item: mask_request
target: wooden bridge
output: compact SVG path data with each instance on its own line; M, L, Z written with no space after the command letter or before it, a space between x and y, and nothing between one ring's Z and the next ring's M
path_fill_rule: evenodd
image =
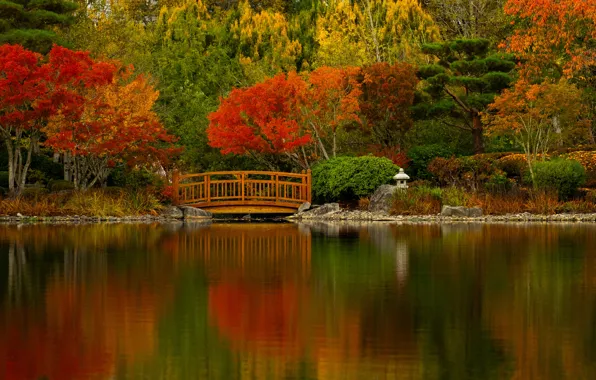
M186 205L204 209L217 214L226 213L230 214L241 213L249 214L258 213L295 213L302 203L311 201L311 170L299 174L293 173L258 171L236 171L193 174L184 174L174 173L173 180L174 201L178 205Z

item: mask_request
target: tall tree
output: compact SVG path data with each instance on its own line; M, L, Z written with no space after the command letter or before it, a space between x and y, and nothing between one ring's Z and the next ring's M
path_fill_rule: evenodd
M577 120L581 110L581 92L573 85L564 80L554 83L547 81L540 84L532 84L523 79L517 82L514 88L505 90L488 108L490 112L483 117L488 123L488 132L494 134L505 134L513 137L516 142L523 150L526 156L530 174L533 181L534 177L532 165L540 157L544 158L549 149L554 145L557 135L573 129L578 124Z
M423 98L414 108L416 115L421 118L437 118L447 125L459 128L471 132L473 139L475 152L480 154L484 150L481 114L492 101L496 95L509 86L512 81L512 72L516 65L513 56L502 54L490 54L490 42L485 39L467 39L443 43L431 44L424 45L423 51L436 59L438 63L420 67L419 76L424 79Z
M375 62L374 53L371 49L372 45L367 42L364 16L359 5L348 0L332 0L320 14L316 23L316 40L318 47L314 64L319 67L325 66L336 67L360 66L368 63Z
M237 42L238 56L246 77L253 83L257 83L282 71L289 72L297 69L297 60L301 53L301 46L299 42L290 38L289 33L289 24L284 14L266 10L254 12L247 1L239 3L238 10L240 16L238 20L231 25L231 30Z
M418 81L415 68L408 64L398 64L390 65L386 63L378 63L362 68L362 94L359 101L363 122L363 130L371 135L371 142L381 148L393 148L399 151L406 133L411 127L413 123L410 108L413 104L415 91Z
M422 0L422 3L440 26L444 36L447 39L465 38L469 39L476 38L488 38L494 41L499 41L505 37L506 33L507 24L503 10L503 6L507 0Z
M239 62L234 56L233 37L228 29L232 20L213 18L200 1L188 1L182 6L162 10L156 24L154 33L151 74L158 82L157 88L160 93L155 110L168 130L179 138L178 144L186 147L181 159L187 166L196 170L206 170L216 163L223 160L219 152L208 146L205 131L208 125L207 115L217 109L219 97L224 97L233 87L242 85L244 77Z
M582 69L596 64L596 2L592 1L562 0L507 0L505 7L505 12L514 17L515 33L503 44L509 51L519 55L525 60L524 71L528 74L545 74L557 76L563 75L570 77Z
M71 14L78 7L75 3L64 0L49 0L45 1L33 0L4 0L0 2L0 44L19 44L31 50L45 54L50 51L52 44L59 42L59 38L52 28L59 26L68 26L73 20Z

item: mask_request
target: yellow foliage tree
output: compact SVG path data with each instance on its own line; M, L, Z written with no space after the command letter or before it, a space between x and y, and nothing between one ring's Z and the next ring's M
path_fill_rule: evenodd
M250 82L257 83L281 71L286 71L296 70L296 64L302 49L300 42L289 37L289 22L283 14L267 10L255 12L247 1L239 4L240 18L232 25L231 30L234 36L238 41L239 58L245 74Z
M384 48L384 60L390 63L398 61L404 61L410 63L420 63L425 62L425 55L421 53L421 46L426 43L434 42L440 40L440 30L431 16L423 10L418 0L382 0L385 15L384 24L380 29L380 40Z
M314 62L317 67L327 66L334 67L361 66L375 61L374 54L372 47L367 41L367 36L364 16L358 4L352 4L347 0L332 0L325 11L320 14L317 20L315 39L318 45L318 50Z

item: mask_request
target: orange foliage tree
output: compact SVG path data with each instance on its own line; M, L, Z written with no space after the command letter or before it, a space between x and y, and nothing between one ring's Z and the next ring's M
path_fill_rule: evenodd
M406 165L406 158L401 149L405 135L413 124L410 108L414 100L414 94L418 81L414 67L408 64L397 63L392 65L385 63L376 63L362 69L362 94L360 98L360 105L365 133L370 134L371 138L371 148L373 154L387 157L400 166Z
M133 164L163 162L173 150L168 144L174 140L165 130L152 110L153 105L159 95L142 75L133 79L133 71L131 67L123 69L115 65L103 64L99 73L91 71L91 74L103 76L106 80L92 84L84 80L73 89L81 95L82 99L75 112L61 112L54 116L44 130L48 137L45 144L65 155L65 169L68 177L72 179L77 189L86 189L96 184L105 181L115 163L122 162Z
M534 178L532 164L540 157L545 158L549 149L555 140L556 134L562 134L567 130L571 129L577 121L581 108L580 100L581 94L577 88L564 80L554 83L547 81L540 84L532 84L521 78L516 84L514 88L505 90L489 107L489 112L483 116L484 120L488 125L487 130L488 134L506 134L512 136L516 143L523 148L531 177Z
M352 123L360 123L358 99L361 93L361 85L357 79L358 68L337 68L321 67L304 78L295 73L281 74L249 88L233 90L228 97L222 100L219 109L209 116L210 124L207 131L210 146L221 149L222 153L248 154L257 158L264 154L282 154L303 168L309 167L309 157L316 157L320 154L326 159L337 154L337 137L339 130Z
M246 89L234 89L227 98L221 100L221 104L217 111L209 115L210 124L207 130L207 134L211 147L220 148L222 153L247 154L259 159L262 154L282 154L304 167L304 159L297 154L297 150L310 142L310 134L298 124L296 116L298 108L297 99L302 98L307 89L306 84L296 73L281 74Z
M517 26L514 34L506 41L505 45L510 52L519 54L527 60L527 72L532 73L554 64L557 70L566 76L570 76L575 72L585 67L596 63L596 52L591 41L596 39L596 2L587 0L508 0L505 6L505 13L517 17L513 23Z

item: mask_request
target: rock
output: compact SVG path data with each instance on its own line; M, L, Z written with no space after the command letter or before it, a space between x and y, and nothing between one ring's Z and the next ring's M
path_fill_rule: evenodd
M252 218L250 214L246 214L248 215L244 215L242 218L241 216L241 220L251 220Z
M380 213L389 214L391 206L391 201L394 193L398 186L388 185L382 185L377 189L371 197L368 209L368 211L375 213Z
M170 206L166 208L161 212L161 216L167 219L183 219L184 215L183 211L179 208L175 206Z
M201 209L190 206L180 206L179 208L182 210L184 219L211 219L212 217L212 213Z
M481 208L479 207L471 207L473 208L469 208L468 215L470 217L481 217L483 216L483 212Z
M462 217L482 217L483 213L481 208L477 207L470 208L461 206L452 206L444 205L441 211L441 216Z
M301 204L297 211L299 213L301 213L307 211L311 208L311 203L309 202L305 202Z
M305 213L309 216L318 216L328 214L332 212L335 212L340 210L339 204L337 203L328 203L310 210Z

